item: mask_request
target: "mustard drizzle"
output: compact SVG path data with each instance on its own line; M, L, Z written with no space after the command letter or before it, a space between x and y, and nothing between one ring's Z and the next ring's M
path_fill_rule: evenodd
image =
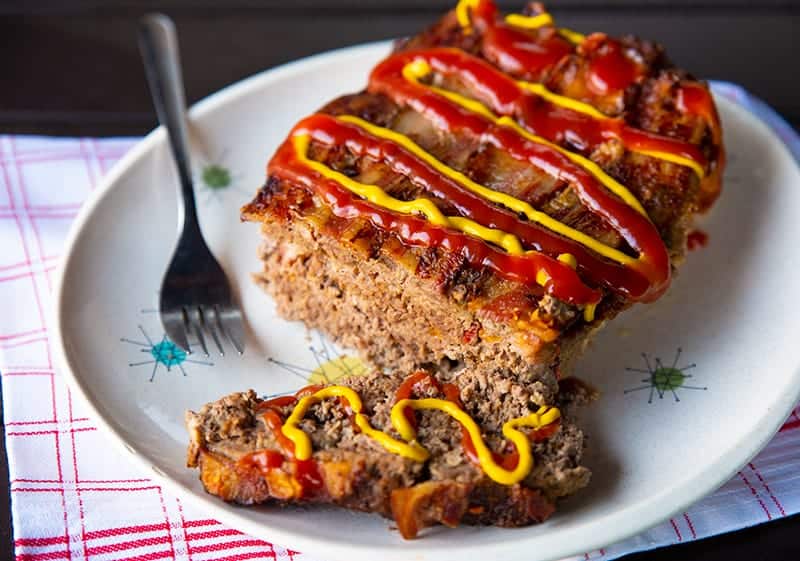
M599 111L590 104L557 94L549 90L543 84L518 81L517 84L522 88L552 103L589 116L598 120L610 120L611 118ZM625 147L631 151L688 167L693 170L701 180L705 177L705 169L693 159L668 152Z
M429 199L419 198L404 202L389 195L377 185L364 184L330 168L322 163L308 158L307 153L310 137L309 133L301 133L293 136L292 140L298 160L302 163L326 178L334 180L353 193L379 206L401 214L420 214L433 224L454 229L500 246L512 255L519 256L526 253L519 239L514 235L501 230L489 228L467 218L447 216ZM347 121L355 124L362 120L354 117ZM414 142L407 138L409 143Z
M468 110L478 114L498 125L513 129L516 133L533 142L554 149L589 172L608 189L619 197L628 205L645 217L649 219L647 213L633 194L623 185L609 175L594 162L589 159L565 149L537 135L531 133L522 127L514 120L507 116L499 117L480 101L468 98L457 93L421 83L419 79L433 71L430 65L422 59L416 59L405 66L403 70L403 76L414 83L431 90ZM604 255L621 263L627 264L633 261L630 257L614 250L621 255L615 257ZM621 260L622 256L631 261Z
M590 323L594 320L596 308L599 302L587 303L584 308L583 311L584 320L588 323ZM558 261L563 262L575 270L577 266L577 261L573 254L565 253L557 256ZM549 279L544 277L539 278L539 274L545 274L544 271L540 271L537 275L537 283L545 286Z
M513 26L528 29L537 29L543 26L554 26L555 24L552 17L549 13L545 12L534 16L526 16L519 14L508 14L505 18L506 23ZM585 39L585 35L567 28L556 28L559 34L570 42L576 45L582 43Z
M585 114L599 120L609 118L604 114L591 105L553 92L548 89L542 84L523 81L516 81L519 87L545 99L545 100L577 112Z
M535 252L525 251L518 237L513 234L484 226L470 219L457 216L445 216L430 199L422 198L404 202L387 194L379 186L360 183L306 156L311 136L300 131L293 136L293 143L298 160L327 178L334 180L352 192L379 206L403 214L422 214L433 224L451 228L494 244L517 256ZM499 204L524 215L530 220L585 246L597 253L624 266L632 266L638 260L583 233L555 220L523 201L476 183L460 172L446 165L424 150L406 136L386 128L376 126L355 116L345 115L337 119L358 126L374 136L391 140L465 188L492 202ZM594 162L529 132L508 116L498 116L481 102L441 88L421 83L419 79L433 72L430 66L424 59L416 59L405 66L402 71L404 78L434 92L468 110L488 119L497 125L509 128L527 140L546 146L560 153L588 172L631 207L649 220L646 211L628 189L609 175ZM599 119L609 118L590 105L549 91L541 84L517 82L520 87L554 103ZM687 158L662 152L637 150L642 153L692 167L702 178L704 171L697 163ZM525 25L545 25L552 21L548 13L528 18ZM596 304L586 304L583 310L585 322L593 321ZM541 268L536 275L536 282L544 287L550 280L549 275ZM569 260L559 259L573 268L577 266L574 256L568 254Z
M504 18L507 24L525 29L537 29L544 26L555 26L554 21L552 17L549 13L545 12L532 16L525 16L521 14L509 14ZM471 33L471 21L469 10L475 8L481 0L460 0L456 7L456 14L459 24L467 35ZM579 44L584 41L585 35L566 28L559 28L557 32L566 39L574 44Z
M609 117L589 104L575 100L571 98L554 93L541 84L522 81L516 83L522 88L552 103L574 111L583 113L599 120L610 119ZM690 158L663 151L628 148L634 152L691 168L702 181L706 174L704 168L698 163ZM545 12L534 16L524 16L520 14L509 14L504 18L508 24L527 29L534 29L544 26L554 26L554 20L549 13ZM460 0L456 8L458 22L468 33L471 25L469 14L469 9L476 7L480 0ZM568 29L560 28L559 33L573 43L578 44L584 40L586 36Z
M442 174L456 182L468 190L492 202L524 215L530 220L591 249L601 255L625 265L634 263L635 259L616 249L606 245L589 236L554 219L545 213L537 210L529 203L477 183L462 173L448 166L427 152L407 136L387 128L380 127L354 116L347 115L338 117L342 121L357 125L373 136L395 142ZM490 230L468 219L452 217L450 221L452 226L463 231L458 224L463 224L478 232L482 229ZM638 206L637 210L646 216L645 212L633 195L628 193L630 199ZM483 105L484 111L489 111ZM484 237L478 233L478 237ZM518 244L518 238L514 237Z
M513 470L507 470L496 463L490 450L483 439L480 428L470 416L454 402L438 398L406 399L399 400L391 409L390 417L392 425L403 440L398 440L371 426L367 417L362 413L363 405L357 392L345 386L329 386L300 399L281 428L283 434L294 443L294 457L301 461L310 459L312 455L311 439L298 426L310 407L324 399L338 397L345 398L354 414L354 422L361 432L375 440L388 451L419 462L427 461L431 454L418 443L416 430L405 416L406 407L416 410L437 410L447 414L461 424L469 435L476 452L480 466L491 479L503 485L513 485L525 478L534 466L529 437L520 431L519 426L539 429L560 419L560 412L556 407L542 406L534 413L507 421L502 428L503 436L514 444L519 457L517 465Z
M634 196L589 159L569 151L540 137L530 133L508 116L499 117L481 102L441 88L421 83L419 79L432 72L429 64L421 58L409 63L403 70L403 76L408 80L434 91L467 109L490 119L499 124L504 124L513 128L529 140L555 148L592 173L608 188L623 198L629 206L633 206L641 213L646 215ZM552 92L541 84L517 81L518 86L552 103L590 116L599 120L612 119L590 105ZM625 147L631 151L688 167L694 171L701 180L705 177L705 171L701 165L692 159L667 152ZM627 196L620 195L622 190L627 191Z
M308 158L308 149L311 138L309 134L301 130L291 137L296 156L301 163L323 176L338 183L351 192L379 206L401 214L420 214L435 225L451 228L501 247L511 255L520 256L539 252L532 250L525 250L518 237L505 231L487 227L471 219L458 216L445 216L431 199L421 198L405 201L394 198L378 186L359 182L317 161ZM554 219L523 201L476 183L462 173L446 165L421 148L408 137L390 129L378 126L352 115L343 115L336 119L358 126L375 137L391 140L430 165L439 172L486 199L523 214L531 220L624 265L635 263L634 258ZM552 277L541 267L535 276L537 284L545 287ZM583 309L584 321L593 322L596 304L586 303ZM572 254L560 254L557 259L575 269L578 264Z

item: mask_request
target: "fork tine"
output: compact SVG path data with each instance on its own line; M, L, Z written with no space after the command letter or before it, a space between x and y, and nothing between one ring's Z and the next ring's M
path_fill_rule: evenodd
M202 313L199 307L188 311L192 313L187 313L186 316L190 325L191 325L205 356L209 356L208 350L203 333L203 328Z
M191 348L188 341L181 310L181 312L164 312L160 314L163 326L167 336L173 343L180 347L188 353L191 353Z
M147 77L159 120L167 130L167 136L180 181L179 196L179 222L182 226L177 245L162 281L159 308L166 331L175 344L191 352L187 337L193 331L205 355L209 355L203 331L208 329L222 352L220 339L227 338L241 355L243 351L245 333L241 311L233 307L229 279L207 246L199 229L192 178L186 128L185 99L178 57L177 37L172 22L164 15L150 15L141 20L139 39ZM218 328L216 332L209 329L210 311L204 318L201 306L214 306Z
M243 354L244 346L244 330L242 322L241 314L238 310L225 308L221 310L219 306L214 306L218 323L220 330L230 341L239 354Z
M199 309L201 321L203 325L208 331L211 335L217 347L220 356L225 356L224 350L221 343L217 333L218 329L214 322L210 321L210 317L206 317L212 315L201 308Z

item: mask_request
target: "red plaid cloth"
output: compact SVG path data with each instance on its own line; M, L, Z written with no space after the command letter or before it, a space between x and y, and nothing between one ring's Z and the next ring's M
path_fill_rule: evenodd
M53 275L66 233L84 200L108 169L134 144L136 140L50 139L30 137L0 137L0 368L9 465L16 555L19 561L40 561L64 559L194 559L294 559L297 554L235 531L188 508L130 466L110 445L74 402L54 367L48 335Z
M48 314L54 271L68 227L88 194L111 165L131 147L135 140L56 139L0 136L0 368L11 484L13 519L17 559L41 561L64 559L222 559L237 560L305 557L247 536L191 510L127 464L74 402L53 364L49 340ZM800 410L796 409L770 445L722 488L673 519L633 538L575 559L610 559L630 552L705 537L800 512L800 429ZM717 91L757 113L768 121L776 119L749 105L746 93L732 85L717 85ZM800 142L790 127L770 122L799 154Z

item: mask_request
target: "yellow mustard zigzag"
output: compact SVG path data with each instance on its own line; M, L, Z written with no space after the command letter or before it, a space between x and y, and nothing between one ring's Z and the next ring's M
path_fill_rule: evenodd
M560 411L554 407L542 406L534 413L507 421L502 428L503 435L515 445L519 458L517 465L513 470L505 469L495 462L492 452L485 443L480 428L470 416L456 404L450 401L436 398L412 399L400 399L391 409L391 422L403 440L398 440L371 426L367 417L361 412L363 408L360 396L353 389L343 386L329 386L300 399L282 428L283 434L295 444L294 457L300 461L310 459L312 454L311 439L298 426L310 407L326 398L341 397L347 400L354 415L355 424L363 434L375 440L388 451L416 461L426 461L430 456L429 452L416 441L416 431L404 414L407 407L416 410L436 410L444 412L461 424L468 433L475 449L480 466L491 479L503 485L512 485L524 479L534 465L528 436L518 429L524 427L539 429L560 419Z
M537 29L544 26L554 26L554 21L552 17L549 13L545 12L532 16L526 16L519 14L509 14L505 17L505 21L510 25L526 29ZM480 0L460 0L456 7L456 14L458 22L467 34L471 33L471 20L469 11L477 6ZM558 31L563 37L574 44L579 44L584 41L585 35L566 28L559 28Z
M611 118L589 104L575 100L571 98L554 93L541 84L522 81L517 81L520 87L557 105L586 114L598 120ZM699 163L692 159L664 151L641 149L631 149L631 151L691 168L701 180L706 176L705 171ZM551 15L545 12L534 16L525 16L518 14L508 14L505 19L509 24L527 29L532 29L555 24ZM469 9L474 8L480 0L461 0L457 6L456 11L460 25L466 29L470 29ZM579 43L584 40L585 36L570 30L561 28L558 32L574 43Z

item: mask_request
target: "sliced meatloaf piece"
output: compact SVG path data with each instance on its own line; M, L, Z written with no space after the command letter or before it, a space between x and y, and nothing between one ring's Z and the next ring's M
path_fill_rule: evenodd
M538 429L527 429L533 467L523 479L511 485L494 482L470 456L459 422L440 410L407 411L417 428L416 442L428 451L430 458L420 462L389 451L355 425L352 403L332 397L312 405L297 425L311 440L313 452L309 460L297 461L293 445L279 429L298 405L293 396L264 401L251 391L230 395L186 415L191 438L188 465L200 468L200 478L208 492L239 504L280 503L328 503L351 509L378 513L395 521L404 538L415 537L420 529L436 524L454 526L460 523L506 526L520 526L544 520L553 512L555 500L588 484L589 471L580 465L584 435L564 415ZM444 398L460 403L480 428L481 435L501 466L513 465L515 448L501 435L504 422L538 412L540 408L528 387L506 377L485 371L463 370L450 387L423 371L407 376L380 373L347 379L340 384L357 392L371 426L399 440L390 415L403 382L409 399ZM311 395L318 387L297 394Z
M716 194L722 158L718 121L706 87L670 64L659 46L630 37L618 41L597 33L574 45L551 25L534 28L509 26L489 1L465 2L426 32L398 44L396 51L373 70L367 90L335 100L298 125L270 162L266 184L242 211L242 219L262 224L264 268L255 278L274 298L282 316L319 328L378 367L387 369L463 365L502 369L543 385L543 400L552 400L557 376L566 373L594 330L635 301L651 301L666 291L673 269L682 259L693 214ZM562 53L548 62L520 66L507 51L527 40L532 49ZM513 33L513 42L499 43L500 33ZM465 11L471 22L466 27L457 14Z

